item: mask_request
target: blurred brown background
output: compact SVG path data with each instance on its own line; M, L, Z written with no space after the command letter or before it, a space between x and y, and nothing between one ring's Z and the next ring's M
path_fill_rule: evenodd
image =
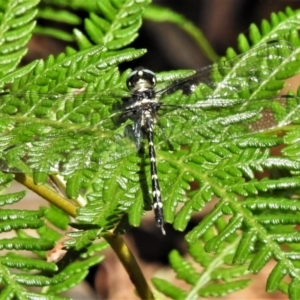
M183 1L177 0L158 0L153 2L156 5L167 7L172 9L194 23L199 28L215 50L217 54L221 56L225 53L226 48L230 46L236 48L237 42L237 38L240 33L248 34L248 28L252 22L260 26L262 19L270 19L271 12L279 12L289 6L295 9L300 8L300 0L187 0ZM211 63L203 54L193 40L175 25L167 23L157 23L146 21L143 26L139 38L134 45L148 49L148 54L141 60L140 64L157 71L185 68L192 68L197 69Z

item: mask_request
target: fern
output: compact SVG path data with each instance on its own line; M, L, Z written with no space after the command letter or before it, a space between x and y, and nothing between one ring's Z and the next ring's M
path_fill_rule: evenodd
M46 210L31 211L11 209L2 209L0 218L1 220L1 232L5 232L15 230L18 236L1 240L0 248L9 250L11 253L1 256L1 272L3 287L1 293L1 299L7 299L15 297L26 297L30 299L42 297L41 292L29 292L26 288L32 286L41 287L50 285L48 292L53 293L60 293L81 282L87 274L89 266L98 263L104 258L94 254L95 250L103 249L103 243L99 243L97 247L93 246L93 253L89 248L85 251L82 251L73 257L79 259L75 262L70 264L59 272L59 266L50 260L45 262L46 251L53 249L56 241L62 236L53 229L55 225L65 230L69 219L54 207ZM9 204L21 200L24 195L24 192L7 195L1 197L1 205ZM23 231L23 229L36 229L40 236L39 238L32 237ZM33 252L36 257L29 257L13 252L12 250L16 251L25 250ZM51 219L55 221L51 228L43 223L46 219L50 225ZM43 299L54 299L50 293L49 296L43 295ZM55 299L64 299L57 295ZM80 255L86 258L84 260L80 259ZM43 274L54 274L50 277ZM66 257L59 263L63 266L63 261ZM40 276L35 273L40 271ZM18 269L18 275L14 272Z
M26 0L17 2L12 0L1 2L0 11L1 12L0 19L1 24L0 35L1 36L0 49L1 60L0 67L0 73L1 77L15 69L24 55L27 53L26 45L30 38L35 25L35 17L37 13L36 7L39 1L30 1Z
M299 108L299 101L296 97L286 106L291 108L285 112L278 108L278 115L281 115L282 125L288 132L284 140L275 135L253 135L226 139L226 145L203 143L201 147L195 147L191 152L192 157L189 168L186 157L179 156L169 164L173 169L179 164L178 173L186 170L186 181L198 180L200 186L199 190L190 193L188 200L175 218L174 225L181 230L185 228L187 221L193 210L201 209L214 194L221 199L213 210L195 229L188 233L187 238L190 243L196 243L196 239L203 237L206 241L205 250L215 253L221 251L222 245L230 240L231 244L236 231L243 231L242 239L237 243L232 262L236 264L249 264L249 270L256 273L273 257L278 263L270 275L267 284L267 291L272 292L279 289L289 294L291 299L298 299L297 288L297 264L293 262L297 256L295 245L297 241L297 232L294 232L299 219L296 201L292 199L299 189L299 180L297 176L277 179L265 178L259 181L253 177L255 172L271 168L288 168L293 175L298 173L299 165L295 159L298 154L297 137L298 127L285 127L289 122L298 120ZM243 287L248 281L232 282L221 286L197 286L196 282L189 282L198 276L191 275L191 271L184 261L178 266L182 266L182 275L177 275L187 280L194 288L190 294L164 282L154 281L157 287L166 294L176 299L195 299L199 296L219 296ZM279 37L283 32L286 25L290 28L295 28L299 25L297 14L288 9L286 15L282 13L272 15L272 24L264 20L260 29L252 24L250 31L250 38L254 44L269 40L270 36ZM289 153L293 155L284 157L270 157L270 152L264 149L283 143L289 141L290 146L282 153ZM284 72L277 70L279 79L297 72L297 67L288 66ZM241 35L239 39L239 45L242 52L251 49L245 37ZM272 80L276 77L275 72L271 78L267 78L265 90L260 88L259 92L271 92L269 87L276 86ZM174 200L170 204L166 203L166 215L170 212L169 219L172 223L174 219ZM298 33L291 31L288 36L295 46L299 45ZM290 286L282 279L287 274L294 279ZM172 189L171 199L178 199L180 191ZM290 55L290 62L298 56L299 50L295 49L294 53ZM208 135L218 136L217 126L208 126L215 130ZM232 215L228 223L224 221L223 215ZM235 53L230 49L226 57L234 57ZM171 156L163 155L163 161L171 161ZM287 251L282 250L281 243L289 246ZM253 98L258 95L258 91L252 91ZM181 188L187 188L186 184L182 182ZM178 179L174 186L181 186ZM244 197L243 201L239 200L239 195ZM225 80L230 80L230 77L225 75ZM244 73L248 70L240 68ZM185 131L181 127L180 134ZM263 148L261 151L253 147ZM276 194L272 194L272 190L276 190ZM185 161L184 167L180 162ZM249 177L246 181L243 176ZM221 134L223 129L219 128ZM215 235L213 228L217 231Z
M95 44L102 45L111 50L119 49L128 45L137 38L139 29L142 23L141 15L149 2L150 1L131 1L129 0L115 1L106 0L93 2L77 0L67 2L58 0L54 2L61 6L66 6L73 9L82 9L90 12L90 16L84 20L84 25L87 35L86 35L78 29L74 29L74 33L73 37L69 34L57 28L47 28L47 31L43 33L65 40L71 40L75 39L81 49L88 48ZM78 24L79 21L77 16L65 10L55 11L47 8L40 12L39 16L44 18L58 20L71 24ZM45 29L38 28L38 33Z
M217 255L208 255L205 251L202 243L198 242L189 245L189 253L195 261L194 263L188 262L181 257L178 252L174 250L170 253L169 258L172 268L175 270L177 278L185 281L192 288L188 289L181 289L168 282L167 280L156 278L152 280L156 288L168 296L173 299L199 299L199 296L204 297L219 297L235 291L240 290L248 286L251 280L245 276L250 273L247 269L247 265L241 266L232 266L232 255L234 254L238 239L237 240L219 251ZM196 267L196 263L203 267L203 271L198 271ZM243 279L235 279L243 276Z
M9 26L3 46L12 49L10 53L0 50L5 62L1 79L1 118L0 161L2 170L13 173L17 179L56 206L35 211L23 211L3 209L0 215L2 231L16 231L18 236L1 242L0 248L16 251L1 258L4 287L1 296L53 299L55 295L82 281L89 267L103 258L95 254L106 246L105 242L91 243L97 238L104 237L118 254L131 277L135 279L137 291L141 298L149 299L153 297L134 260L116 233L122 233L132 226L139 226L145 208L151 210L146 184L150 182L147 157L137 155L134 143L129 139L124 139L128 122L116 127L110 115L126 93L125 82L130 70L120 73L118 69L119 64L141 57L146 51L126 48L137 36L147 1L97 1L97 7L78 0L69 2L73 9L83 8L91 13L84 23L86 34L74 28L74 36L50 29L47 33L60 38L77 40L79 51L69 47L57 57L51 56L22 67L16 67L26 50L24 44L29 38L32 31L36 12L33 2L24 2L22 13L28 24L23 35L17 34ZM249 285L249 280L241 277L251 272L257 273L272 257L278 262L267 281L267 290L272 291L279 289L289 294L291 299L297 299L298 269L295 261L298 257L298 235L295 228L298 223L298 204L294 199L299 190L299 103L300 95L283 97L280 101L270 100L283 86L283 81L299 72L299 12L287 9L285 13L272 14L270 22L263 21L261 27L251 26L249 40L242 34L238 40L241 57L232 49L227 50L226 59L220 61L211 79L234 86L238 84L240 91L230 100L243 105L224 106L219 112L213 107L199 112L188 111L178 114L176 110L169 113L167 121L161 121L174 148L172 154L158 131L156 138L158 169L161 180L166 220L179 230L184 230L193 213L198 211L215 196L220 200L205 219L185 236L191 245L190 253L205 270L201 273L173 252L170 259L177 274L191 286L190 291L183 291L171 285L166 288L156 279L155 284L160 290L177 299L195 299L199 296L221 296ZM185 95L179 92L169 96L165 101L170 104L194 103L202 99L211 103L213 99L224 97L228 91L220 86L215 90L213 84L200 84L193 95ZM60 230L68 231L69 216L77 218L70 224L80 230L69 232L64 243L67 253L58 264L42 261L61 237ZM22 199L24 192L5 194L6 188L14 177L10 174L1 174L0 180L3 186L0 205L8 205ZM264 128L258 134L247 130L259 122L261 108L273 113L277 126ZM19 9L7 10L14 1L9 1L3 12L12 11L11 15L2 14L1 23L18 25ZM158 79L162 86L191 73L179 71L159 74ZM62 180L66 197L59 196L46 181L49 173L55 181ZM278 178L266 175L258 181L254 174L267 170L289 171ZM267 53L259 50L261 45L273 39L279 39L278 47ZM38 262L16 252L26 249L41 258ZM78 20L62 9L61 13L69 24L77 24ZM283 144L282 156L272 155L271 148ZM47 287L47 291L28 292L26 286ZM44 8L39 15L52 19L54 12ZM30 236L24 228L34 229L39 235L39 239ZM261 84L251 83L251 76L259 73ZM196 181L199 186L195 191L189 191L190 181ZM18 48L9 47L9 40L17 40ZM290 285L282 279L285 273L292 278ZM13 268L19 268L20 274L12 276ZM237 77L245 78L244 85L239 85ZM253 65L260 56L260 67ZM67 2L56 0L63 7ZM234 263L242 266L227 267ZM204 250L217 254L205 254ZM53 174L53 169L61 174ZM215 282L219 284L217 292Z
M222 251L224 245L235 240L237 245L231 263L247 266L252 273L258 273L272 257L278 262L269 277L267 284L267 291L273 292L278 289L289 294L291 299L299 299L297 286L298 282L297 261L297 248L298 234L295 228L298 224L299 216L297 200L293 200L299 190L298 134L298 126L291 127L286 125L293 121L298 123L299 105L299 98L292 98L286 104L287 110L280 107L275 108L281 124L278 129L288 132L282 139L268 131L266 136L260 134L241 136L226 138L226 145L207 144L207 148L203 145L191 161L191 167L186 169L189 173L188 180L199 180L200 189L189 194L189 199L176 217L174 225L181 229L185 228L187 217L194 210L200 209L215 195L220 198L219 202L207 217L186 236L189 243L194 244L200 237L205 239L205 250L214 253ZM188 280L197 276L192 276L190 268L183 261L180 265L183 275L179 275L178 267L174 266L179 276L195 287L196 292L190 294L170 285L166 288L160 281L155 281L157 287L167 295L172 295L176 299L195 299L199 296L219 296L243 287L246 281L239 282L233 281L223 286L199 286L194 282ZM286 13L273 14L271 24L264 20L260 29L253 24L250 29L250 39L255 44L269 39L270 35L278 37L283 33L285 25L289 23L289 28L293 28L299 24L297 15L288 8ZM258 181L255 177L255 172L261 172L267 169L287 169L291 172L289 176L276 179L268 176ZM298 71L289 65L284 72L277 70L278 74L266 80L266 86L275 86L273 80ZM288 143L287 147L282 150L284 157L274 157L267 149L282 143ZM251 50L245 36L241 35L239 39L240 50L244 51ZM291 31L289 35L290 40L298 47L299 43L298 33ZM290 58L295 60L300 50L296 49ZM292 278L290 285L283 278L288 275ZM258 91L260 92L270 92L270 87ZM242 232L242 238L235 236L236 232ZM223 219L226 215L231 217L228 222ZM288 60L282 64L282 68L286 68ZM235 56L229 50L228 57ZM259 92L253 91L251 98ZM214 136L218 136L218 132L213 132ZM174 169L174 160L171 165ZM282 244L288 247L283 249Z
M74 26L81 24L82 20L76 14L66 10L55 10L49 7L40 8L37 16L39 20L46 20L51 21L55 24L58 22L63 23ZM34 33L51 36L58 39L69 42L75 41L74 35L62 29L49 26L50 27L41 26L37 25L34 29Z
M95 235L87 234L87 241L81 235L81 239L76 239L75 245L71 239L66 241L71 248L56 265L52 260L58 259L59 251L54 249L49 257L49 262L44 261L47 255L46 251L51 250L61 237L59 230L66 231L69 220L65 212L75 217L76 207L55 193L49 188L34 184L31 178L17 173L15 178L35 191L66 212L55 208L32 211L1 209L1 232L16 231L17 236L6 240L2 239L1 248L9 250L12 254L1 256L1 274L3 286L1 293L1 299L7 299L12 297L35 299L42 297L46 299L64 299L54 295L65 291L82 281L87 274L89 267L100 262L104 258L98 254L107 244L102 242L91 245L91 240L100 237L99 230L95 230ZM85 97L90 99L91 91L103 90L106 85L106 101L110 101L111 96L109 92L110 88L115 90L117 86L124 86L125 77L119 77L116 67L119 63L133 59L143 54L145 50L123 49L117 52L109 52L103 45L91 47L85 50L78 52L71 48L57 57L50 56L47 60L39 60L23 67L16 68L18 63L26 51L24 44L25 40L20 38L17 50L22 49L12 54L16 59L4 68L1 78L1 87L11 83L11 91L17 91L12 99L9 95L2 94L6 98L2 112L1 130L5 130L14 122L15 129L11 132L12 142L16 145L21 144L42 133L45 129L53 126L60 130L64 130L64 125L59 129L60 125L54 126L55 120L51 121L49 110L49 95L68 95L69 90L80 89L86 89ZM1 195L1 205L8 205L23 199L24 192ZM22 13L28 22L32 20L31 30L33 30L36 11L32 11L33 3L26 5L22 1ZM9 23L15 22L17 28L20 6L12 10L9 5L5 8L12 14L6 18L2 18L3 28L10 28L4 23L10 18ZM78 194L79 187L73 183L80 176L76 174L71 183L67 185L68 195ZM4 193L12 178L11 174L1 174L1 181ZM34 173L35 183L45 183L47 173ZM27 258L21 254L16 254L20 250L31 251L40 258ZM23 230L31 228L39 234L39 238L32 237ZM12 30L10 39L4 31L5 39L1 39L8 41L20 37ZM21 167L21 163L12 156L10 162L17 168ZM9 58L4 47L10 47L8 42L3 48L4 57L3 61L8 62ZM43 10L43 16L50 17L54 15L51 11ZM24 36L29 40L30 32L24 26ZM141 295L147 295L147 287L141 286L144 291L139 291ZM29 286L40 287L34 292L29 292ZM21 114L16 118L12 117L17 110ZM98 121L87 119L85 126L89 123ZM72 123L78 116L71 116ZM6 147L5 142L2 138L2 147ZM43 115L45 121L38 123ZM54 224L49 228L49 222ZM13 273L18 269L18 275ZM73 232L70 237L77 235ZM41 290L47 286L47 290Z

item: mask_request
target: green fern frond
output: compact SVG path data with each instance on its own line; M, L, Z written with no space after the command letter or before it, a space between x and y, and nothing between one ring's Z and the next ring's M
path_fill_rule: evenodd
M246 287L250 284L251 280L245 277L249 274L249 272L246 265L242 266L231 266L231 259L238 241L238 238L237 240L221 250L215 255L210 255L205 252L203 244L199 242L194 243L189 245L189 253L192 257L194 261L192 262L188 262L180 256L178 252L174 250L170 253L169 258L171 265L175 272L177 278L185 281L190 288L181 289L163 279L155 278L152 280L156 288L162 293L173 299L199 299L199 297L220 297L242 289ZM198 264L202 267L200 272ZM241 279L237 278L244 277Z
M78 261L68 265L60 274L61 275L57 276L59 280L56 279L56 283L50 285L49 290L49 294L59 294L68 290L84 280L84 279L88 274L89 268L98 264L102 261L104 257L98 255L82 260L83 261L78 260ZM49 285L48 283L44 285Z
M65 229L69 219L58 209L53 207L34 211L1 209L0 224L1 232L11 231L12 228L17 230L17 237L13 237L5 239L1 238L0 248L15 252L0 255L1 267L1 272L3 287L1 291L1 298L4 299L9 292L11 298L12 297L36 299L42 297L45 299L63 299L58 296L53 298L50 293L61 293L69 289L73 286L81 282L86 276L90 267L98 263L103 260L103 256L99 256L95 251L101 251L108 245L103 241L91 246L89 242L84 251L71 251L64 256L57 265L53 259L58 259L60 249L55 250L54 245L61 237L58 228ZM37 233L40 234L39 238L34 238L22 229L37 229ZM26 250L31 252L34 257L27 257L19 250ZM42 287L47 287L49 296L45 295L42 291ZM33 286L37 288L35 292L29 292L28 288ZM43 217L48 221L45 224ZM48 256L48 261L43 260Z
M251 90L251 96L247 99L253 99L252 103L248 100L243 104L216 112L215 110L202 112L198 119L192 118L193 112L181 112L178 117L175 112L173 117L168 119L168 126L173 130L166 132L172 144L188 145L190 150L180 151L174 154L163 153L161 161L175 172L171 180L176 180L176 189L172 189L172 195L165 201L166 207L165 214L167 221L174 222L175 228L184 229L189 219L187 211L191 216L193 209L198 210L215 194L222 197L226 194L225 190L238 183L244 175L253 179L255 171L261 171L272 167L295 169L299 167L292 160L281 158L269 158L269 151L260 149L273 147L283 141L275 135L269 135L245 134L245 129L250 127L248 121L254 117L253 122L258 122L256 110L260 110L267 104L267 110L272 109L276 119L280 120L278 128L282 127L298 119L298 108L293 105L292 113L286 109L296 100L287 98L286 106L277 106L279 101L267 99L278 90L279 84L274 85L274 79L279 73L283 77L284 69L288 70L286 76L290 75L290 69L297 73L298 67L293 61L295 56L299 55L299 50L290 48L291 51L288 56L283 48L282 61L273 62L277 65L275 69L271 65L270 59L266 68L266 73L261 75L261 84L255 88L250 81L248 87L243 90L239 88L238 90L241 95L247 95ZM227 86L240 86L240 77L236 81L235 76L240 76L247 78L251 78L251 68L258 55L255 47L243 56L230 61L235 63L228 70L238 69L237 71L223 75L217 74L223 78L220 85L224 84L225 88L216 89L212 91L204 86L199 88L199 95L195 91L196 97L200 95L210 103L209 99L213 98L212 102L224 96ZM174 210L183 192L187 187L188 183L194 180L199 181L200 189L190 194L183 207L174 221ZM206 141L211 136L215 138L210 142ZM250 186L247 182L245 188L249 190ZM174 95L174 103L179 99ZM296 179L292 184L299 184ZM272 78L270 74L268 70L272 70ZM197 128L196 132L190 128ZM239 122L243 121L243 127ZM180 101L184 101L183 96ZM264 63L262 59L262 67ZM282 187L284 183L280 183Z
M227 126L218 128L220 118L212 125L199 132L203 139L202 146L194 146L187 155L181 152L171 164L171 156L163 155L163 161L169 161L173 170L176 163L180 165L181 175L184 180L183 169L186 173L186 183L195 180L199 183L199 189L190 193L183 207L174 219L174 207L178 202L183 189L187 189L185 184L177 179L174 184L179 188L172 190L172 202L165 204L166 217L179 229L184 229L193 210L200 210L214 195L219 198L219 202L204 220L187 235L187 239L192 243L208 234L210 236L205 246L206 251L215 252L239 231L242 230L242 238L235 252L233 262L240 264L249 263L249 270L255 273L259 272L270 259L274 258L278 263L271 273L267 285L267 290L271 292L277 289L282 289L284 274L290 276L293 282L297 282L298 272L294 260L297 256L296 252L284 251L280 245L284 244L292 248L291 244L298 244L298 234L294 232L299 220L297 205L293 197L298 194L300 184L298 177L289 176L278 179L266 177L258 182L254 175L256 171L262 172L268 169L289 170L291 174L299 174L300 165L296 158L298 154L298 127L286 125L299 122L299 97L286 97L283 107L276 101L268 100L272 105L273 112L278 123L277 132L282 129L288 133L284 139L276 135L276 131L264 131L268 134L246 134L240 139L242 135L236 135L237 131L232 131L223 145L217 134L223 137ZM293 62L299 55L299 50L295 48L290 54L282 53L285 58L275 69L270 65L266 68L272 71L272 77L264 77L262 86L257 90L250 89L249 99L261 98L260 107L264 106L263 98L271 95L281 86L274 82L275 78L281 79L297 73L299 69ZM282 151L286 157L274 157L267 148L284 143L288 141L293 144ZM247 75L251 61L251 55L248 51L246 56L242 58L241 62L237 62L240 71ZM274 30L281 28L293 18L298 19L297 14L293 13L288 18L281 13L281 24L274 21ZM293 41L295 46L299 46L299 39L296 40L294 31L284 33L280 29L280 35L288 37ZM249 50L249 44L242 35L240 40L241 50L255 51L255 47ZM224 215L229 215L232 217L220 227L218 223ZM214 122L214 117L202 116L201 125L207 122ZM204 142L209 135L213 135L218 144ZM291 298L294 293L293 289L297 285L291 284L288 292ZM188 139L195 135L194 130L191 135L180 143L186 145ZM230 73L224 75L224 80L230 80ZM248 91L241 91L240 95L247 95ZM257 44L258 40L252 37L252 42ZM250 60L244 65L243 58ZM203 88L210 98L209 90ZM230 51L227 57L234 57ZM187 163L187 157L191 157L190 163ZM217 233L211 234L212 227ZM189 128L199 128L188 124ZM260 66L265 66L263 59ZM235 112L231 109L229 116ZM230 126L234 129L234 121ZM235 117L240 118L240 112ZM181 127L180 133L185 132ZM298 27L299 23L293 22ZM232 122L227 119L228 124ZM288 153L292 156L287 157Z
M297 34L299 12L288 11L273 16L270 23L264 22L261 28L251 27L249 40L244 36L239 37L240 57L231 48L224 59L208 70L212 71L208 84L196 82L194 93L177 92L164 98L164 103L174 107L179 104L194 105L191 109L167 111L160 123L173 147L172 152L159 129L155 137L159 174L164 202L165 219L179 230L184 230L193 213L199 211L208 202L217 197L219 202L205 218L187 235L187 239L198 247L191 255L205 268L205 273L198 272L194 266L183 261L176 253L172 255L174 269L191 287L191 293L168 286L169 294L193 298L200 296L227 294L248 284L248 279L234 279L247 273L246 268L256 273L273 257L278 263L270 275L267 285L268 290L287 289L291 297L295 297L298 278L297 258L298 234L294 232L299 220L299 208L294 199L298 194L300 182L297 176L300 168L298 145L299 95L273 98L283 86L285 80L299 72L300 44ZM81 231L71 231L65 245L69 250L57 271L52 263L37 263L11 255L2 266L2 274L8 282L4 294L13 286L16 296L40 297L39 293L29 293L23 286L50 286L51 293L62 292L83 279L89 267L103 259L93 254L95 247L92 242L117 226L116 232L123 232L127 227L139 225L144 211L151 208L148 191L150 181L149 159L146 155L136 154L136 146L128 131L129 120L116 127L115 109L123 103L122 98L129 95L124 85L130 70L120 74L117 67L120 63L132 60L144 54L144 50L120 49L136 38L143 11L149 1L99 1L99 11L93 11L85 24L87 35L75 30L81 52L70 48L57 57L51 56L46 60L39 60L15 70L16 61L1 77L0 85L4 88L9 84L12 90L1 92L0 149L0 162L2 171L32 174L36 183L46 185L47 174L59 173L65 184L65 201L71 204L70 198L79 208L77 218L73 225ZM0 241L0 249L29 250L43 258L60 237L59 229L66 230L69 221L66 212L51 208L35 212L27 212L5 209L0 215L2 231L17 230L17 237ZM23 192L0 196L0 203L4 205L19 201L23 196ZM175 81L188 72L162 73L159 79ZM256 179L257 172L279 172L283 170L288 172L278 178L265 173L262 179ZM283 145L282 156L272 154L272 146ZM0 174L0 182L7 186L12 178L6 174ZM23 228L33 228L41 238L32 238ZM287 274L293 279L289 287L283 280L281 273ZM263 121L266 113L273 117L271 126ZM15 276L12 270L19 262L21 273ZM221 267L232 263L245 264L227 269ZM194 191L188 191L193 180L199 185ZM203 249L217 253L217 258L204 253ZM218 291L215 284L207 280L207 273L212 281L220 281ZM29 273L26 269L38 271L38 276ZM200 239L205 240L205 246L195 243ZM53 225L54 229L44 224L45 219ZM195 252L204 254L203 262ZM96 248L102 249L106 244L99 243ZM89 39L99 45L92 47ZM29 20L34 14L28 9ZM44 270L52 274L46 277ZM166 86L166 81L158 86ZM288 250L280 246L284 243Z
M291 8L287 7L285 12L273 13L271 15L271 20L269 21L264 19L261 23L260 27L254 24L251 24L249 30L249 41L244 34L240 34L238 40L239 50L243 52L249 50L249 42L255 45L259 43L266 42L271 39L285 38L291 41L295 46L299 46L299 40L297 32L300 26L299 11L297 10L293 11Z
M290 131L286 134L284 138L284 142L287 146L282 151L284 155L290 158L296 162L299 162L300 156L300 144L299 142L300 138L299 131L292 127ZM293 170L292 173L296 175L299 175L299 170ZM299 99L300 95L300 88L298 88L297 95L296 95Z
M149 0L138 1L124 0L116 2L116 1L105 0L103 1L98 1L98 7L100 11L98 14L91 13L89 18L85 19L85 29L92 43L105 46L108 50L113 50L122 48L128 45L136 39L138 35L138 30L142 23L142 14L145 8L150 2ZM82 34L79 30L75 30L74 33L79 46L82 49L92 46L87 37Z
M38 170L48 172L51 164L57 161L58 153L65 147L67 139L77 139L76 134L82 132L82 161L85 165L86 157L86 142L90 143L92 136L102 143L97 130L86 132L85 127L94 124L105 117L108 112L103 104L95 102L101 97L102 101L108 103L115 99L109 94L119 86L124 89L125 76L119 77L115 65L123 61L132 59L144 53L143 49L139 51L129 49L115 52L107 52L101 47L97 46L76 54L72 49L69 55L60 55L57 59L50 57L45 63L41 60L36 65L33 70L14 82L12 89L19 91L15 93L10 93L2 97L6 99L3 109L6 113L11 114L10 118L1 120L4 127L14 123L10 141L11 145L20 145L26 141L31 141L34 135L36 139L43 139L42 135L46 134L49 138L49 130L57 129L57 133L52 132L52 136L61 136L57 139L50 139L49 151L54 153L51 159L45 157L45 161L39 159L35 164ZM95 175L79 169L67 178L67 193L70 198L76 198L81 188L86 188L86 181ZM21 152L12 150L7 161L16 170L26 166L17 157ZM49 109L52 104L60 106L66 101L70 103L71 97L77 100L78 109L72 105L64 112L59 110L55 113ZM101 210L97 209L94 211L101 211L104 217L97 216L97 226L106 224L108 217L112 215L111 207L107 212L102 206ZM59 94L75 88L80 89L86 89L86 92L77 94ZM43 183L47 177L43 176L38 179L35 175L36 182ZM93 105L95 109L94 117L90 119L90 109ZM115 223L114 219L110 218L109 229ZM114 204L119 205L118 197L115 202L110 202L109 207ZM11 117L18 111L24 116ZM31 90L40 91L40 93L24 93ZM88 197L100 197L95 192L95 196L91 193ZM3 149L10 146L3 141ZM75 123L79 123L85 125L82 129ZM69 117L66 118L65 112L70 109L68 113ZM53 101L49 98L53 92ZM96 162L95 169L100 168ZM90 92L99 89L98 93ZM103 151L99 150L99 154L103 155ZM72 152L78 156L79 152ZM26 130L23 129L26 122ZM63 79L64 85L60 84ZM40 152L37 148L36 154ZM81 123L85 119L85 124ZM72 164L72 159L68 161ZM92 239L88 237L88 242ZM111 148L110 144L106 145Z
M84 10L88 12L98 12L99 8L98 7L98 2L96 1L75 0L73 0L65 1L63 0L51 0L51 4L60 7L67 8L75 10Z
M103 45L111 50L119 48L129 45L137 36L137 32L141 25L141 18L144 8L151 1L121 1L117 2L107 0L90 3L92 1L70 1L66 2L60 1L55 1L51 3L57 5L54 9L47 7L41 7L38 14L39 19L51 20L68 24L74 26L81 24L81 19L75 14L63 8L79 9L90 12L90 17L85 20L85 28L90 38L94 44ZM48 25L47 27L37 25L33 31L40 34L47 35L66 41L73 41L77 40L80 47L85 48L91 46L91 44L83 33L77 29L74 29L74 35L59 28Z
M30 38L35 25L35 19L37 12L36 6L37 6L40 0L25 0L19 1L9 0L7 1L3 1L0 7L1 12L0 17L1 28L0 29L0 54L1 58L0 69L0 75L1 79L5 75L12 72L17 66L27 51L26 46Z
M75 52L72 48L67 49L67 53L62 53L56 58L50 56L46 61L40 60L36 61L35 66L28 71L27 66L16 71L7 76L2 79L3 84L13 81L12 91L18 91L20 95L25 93L25 91L34 91L36 95L46 93L62 94L74 89L99 89L104 88L103 81L106 73L112 73L114 67L122 62L134 59L145 53L145 50L124 49L116 53L107 51L101 46L96 46L80 52ZM90 83L94 87L87 87ZM20 77L20 72L23 75ZM105 80L108 81L107 77Z
M58 10L59 9L54 9L50 7L41 7L38 12L37 16L38 20L45 20L67 24L73 26L79 26L82 22L81 18L76 14L66 10L62 9ZM67 42L75 41L74 35L67 31L57 27L45 26L37 25L34 29L34 33L50 36Z

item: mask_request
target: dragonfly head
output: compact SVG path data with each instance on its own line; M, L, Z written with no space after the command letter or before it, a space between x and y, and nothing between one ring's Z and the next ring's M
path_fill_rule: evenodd
M126 82L127 86L130 91L134 92L138 90L140 91L148 89L154 88L156 84L156 78L155 74L151 71L147 69L141 68L143 67L138 67L129 75Z

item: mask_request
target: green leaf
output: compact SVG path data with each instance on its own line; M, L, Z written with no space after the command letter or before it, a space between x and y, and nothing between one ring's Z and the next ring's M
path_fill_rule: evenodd
M178 300L182 299L186 299L186 295L187 293L179 288L169 283L169 281L158 278L153 278L152 281L153 285L162 293L168 297L172 299L178 299Z
M0 8L1 13L0 18L1 25L0 30L0 57L1 55L0 72L1 78L14 70L17 66L27 51L26 46L30 38L35 25L35 19L37 12L36 7L40 0L23 0L19 1L9 0L3 3Z
M57 204L62 210L53 208L29 211L4 208L0 214L1 232L16 231L17 237L1 239L0 248L18 253L1 257L1 272L4 298L60 298L52 295L26 291L27 286L39 286L43 292L60 293L79 283L88 272L88 268L103 259L95 250L102 250L106 244L93 245L94 240L108 235L108 231L115 229L120 232L139 225L144 211L150 208L149 191L151 180L148 154L141 151L137 154L132 125L135 120L119 120L118 109L122 108L130 94L126 87L126 79L132 70L119 73L119 64L139 58L146 50L123 48L135 39L148 1L99 1L96 7L88 1L73 0L69 2L56 0L56 4L66 8L61 10L56 19L75 27L78 21L73 10L81 7L90 13L84 24L87 33L72 28L80 50L67 47L64 53L35 61L22 67L17 67L33 28L36 2L10 2L2 7L3 36L0 53L5 64L0 84L3 91L0 96L0 164L2 172L23 173L32 176L46 199L57 196ZM249 284L248 269L257 274L271 258L278 262L270 274L267 284L268 291L281 290L296 300L299 272L299 235L297 231L299 216L299 119L300 93L276 96L288 79L299 72L299 12L288 9L284 13L272 14L271 20L250 28L250 39L241 34L238 40L240 55L232 49L216 64L193 74L185 70L157 74L157 90L162 91L171 84L175 84L161 100L154 140L164 211L165 220L181 231L186 230L190 219L210 201L217 199L217 203L198 225L186 235L194 262L188 262L175 252L171 254L172 265L180 278L188 284L186 291L161 281L156 281L157 288L177 299L197 299L201 296L221 296L243 288ZM1 173L0 181L3 185L0 205L8 205L22 199L24 192L6 193L13 176ZM17 250L28 250L41 258L56 259L47 251L56 252L61 260L56 268L53 262L35 261L19 254ZM71 39L71 33L48 27L44 32L62 39ZM46 181L49 174L62 178L61 184ZM77 231L68 228L69 214L75 217L77 208L77 217L72 224ZM44 17L54 20L55 12L44 10ZM168 17L179 24L183 19L172 13ZM147 12L153 20L158 7ZM38 237L29 235L24 229L31 228ZM282 146L281 154L273 152L273 147ZM10 23L9 7L18 7L13 12ZM289 284L283 280L282 272L291 279ZM161 10L156 19L162 19L166 11ZM74 210L69 210L59 202L70 204ZM14 33L12 27L15 21L18 27ZM67 238L61 238L67 229ZM21 26L26 30L21 34ZM192 78L194 86L189 85ZM191 181L195 187L191 190Z
M228 259L234 252L239 240L238 238L234 242L221 249L215 256L205 253L202 242L197 242L189 245L189 253L194 260L187 262L177 251L173 250L169 256L172 267L176 273L178 279L184 280L188 286L184 290L162 279L154 278L152 281L156 288L162 293L174 299L199 299L199 296L205 297L222 296L244 288L250 284L250 280L248 279L235 280L236 277L248 275L247 266L228 266L227 263ZM199 268L198 264L199 264L204 268Z
M142 15L145 8L149 3L149 0L135 1L128 0L116 1L105 0L103 1L98 1L98 7L100 12L96 14L95 13L91 13L89 18L85 19L85 29L92 43L105 46L108 50L113 50L122 48L128 45L136 39L138 35L137 32L142 23ZM77 30L75 34L79 47L83 49L91 45L81 32Z

